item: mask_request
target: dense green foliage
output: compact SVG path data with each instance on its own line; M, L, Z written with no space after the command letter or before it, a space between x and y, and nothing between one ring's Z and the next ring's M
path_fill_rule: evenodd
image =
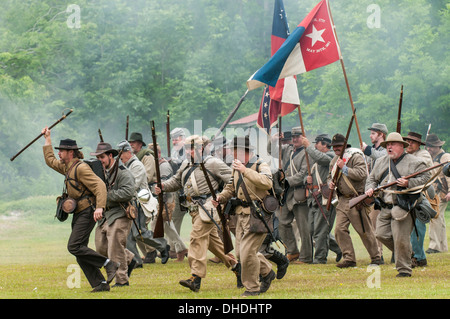
M185 127L192 131L194 120L203 120L203 129L220 126L246 89L245 81L270 58L270 38L273 10L273 0L101 0L97 1L79 0L75 2L80 9L79 29L71 1L43 0L2 0L0 6L0 106L1 114L0 147L1 199L14 198L30 194L45 194L59 192L60 183L54 183L59 176L44 166L40 140L12 163L8 159L40 133L41 128L57 120L65 108L74 108L73 115L53 130L54 143L67 136L76 139L87 155L98 142L97 131L100 127L106 140L116 145L124 136L126 115L130 115L130 131L142 131L146 140L150 140L149 120L156 120L160 140L165 140L164 124L166 111L170 110L172 127ZM450 119L448 78L450 61L447 46L450 32L449 5L447 1L405 0L381 0L376 2L380 9L380 28L368 28L373 13L367 7L375 1L331 0L330 4L363 137L369 144L367 128L374 122L385 122L390 130L395 130L400 85L404 85L402 132L411 130L425 134L429 123L433 132L450 141L447 123ZM298 83L307 134L345 132L351 111L340 62L298 76ZM291 30L306 16L318 0L284 0ZM263 89L250 92L238 112L236 118L252 114L258 110ZM298 115L294 112L286 117L282 127L298 126ZM352 140L357 143L357 136L353 130Z

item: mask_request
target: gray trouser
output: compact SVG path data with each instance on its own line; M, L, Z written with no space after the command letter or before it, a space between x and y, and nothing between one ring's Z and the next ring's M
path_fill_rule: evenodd
M291 211L288 210L287 205L282 206L281 210L277 210L277 216L279 220L279 228L280 236L286 245L289 254L294 254L299 253L299 260L303 262L310 263L312 262L312 241L311 239L308 218L309 209L305 202L304 204L296 204ZM292 225L294 218L300 234L301 246L300 251L299 251Z
M395 265L398 272L411 274L412 270L411 265L411 255L412 251L411 244L411 233L413 229L413 222L411 217L409 214L405 219L398 221L392 218L390 209L382 208L377 220L376 229L376 237L389 249L394 252L395 250Z
M334 218L332 220L330 211L327 211L325 206L321 204L322 208L322 212L318 205L312 205L309 209L309 214L310 228L311 236L314 242L314 262L323 263L327 262L328 251L330 248L330 232L333 226ZM334 210L334 205L333 207L329 210Z
M164 251L166 247L167 243L166 238L153 238L153 232L148 229L146 223L146 217L140 208L138 211L138 215L135 221L139 228L139 231L133 221L132 225L131 230L128 235L126 247L133 253L138 264L142 264L142 260L136 246L137 241L142 242L154 248L159 251Z

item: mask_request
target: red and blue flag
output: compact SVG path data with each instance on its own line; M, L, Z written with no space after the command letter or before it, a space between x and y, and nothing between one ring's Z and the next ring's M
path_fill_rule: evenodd
M321 0L306 17L287 38L267 63L252 75L247 82L248 89L252 90L261 86L266 85L274 87L280 79L310 71L337 61L342 58L339 46L334 29L329 8L328 0Z
M257 125L265 130L269 134L271 127L276 124L279 115L283 116L293 111L300 103L298 94L297 83L294 76L291 76L278 80L274 86L266 85L261 102L257 121ZM282 0L275 0L271 39L271 55L275 54L289 36L289 28L283 2Z

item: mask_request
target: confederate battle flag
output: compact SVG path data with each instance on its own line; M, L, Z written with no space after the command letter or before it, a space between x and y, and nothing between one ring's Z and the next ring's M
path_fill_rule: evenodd
M307 16L288 37L268 62L251 76L247 83L248 90L252 90L264 85L275 86L280 79L306 72L335 62L342 58L338 42L335 34L328 3L328 0L321 0Z
M275 87L266 86L264 90L258 115L257 124L260 128L264 128L269 135L271 127L276 123L279 115L283 116L293 111L300 103L298 94L297 83L294 76L287 77L277 81ZM289 37L289 29L284 8L283 0L276 0L275 2L272 29L271 42L271 55L275 54L284 42Z

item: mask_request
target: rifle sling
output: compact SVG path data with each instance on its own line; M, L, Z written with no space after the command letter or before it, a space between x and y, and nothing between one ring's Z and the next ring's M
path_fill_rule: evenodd
M239 174L239 178L236 184L235 191L237 193L240 186L243 181L243 178L242 174ZM246 167L247 168L251 168L254 162L253 158L248 161L249 162L245 165ZM261 162L258 158L257 160L256 171L259 172L259 167L261 163Z

